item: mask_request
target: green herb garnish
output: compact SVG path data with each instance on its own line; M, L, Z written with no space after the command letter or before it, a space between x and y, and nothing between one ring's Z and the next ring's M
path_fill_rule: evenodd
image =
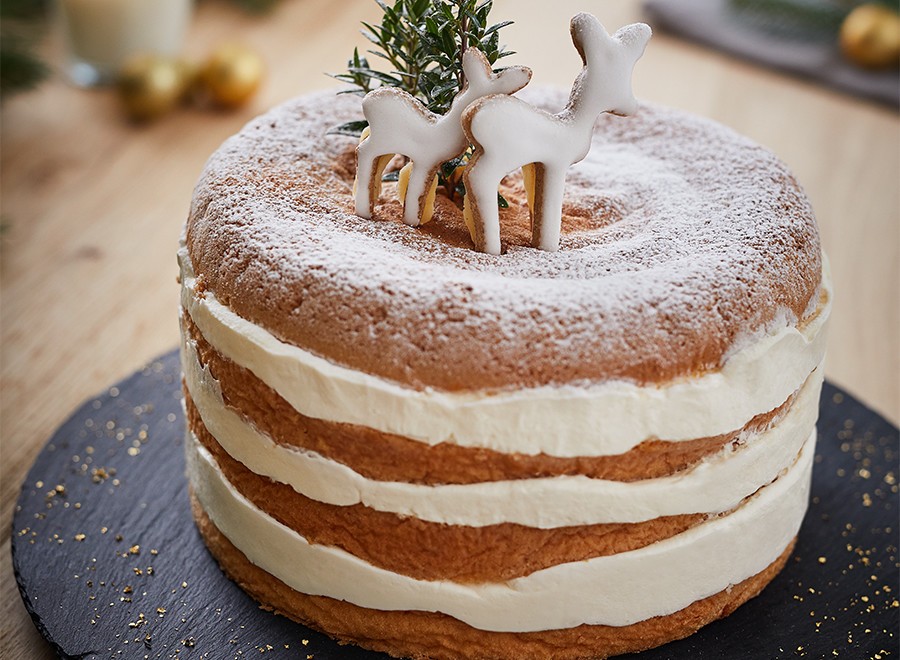
M344 73L330 75L351 85L340 92L364 95L378 86L384 85L401 88L419 100L432 112L444 115L465 82L461 56L471 45L481 50L492 65L512 53L499 44L499 31L513 21L503 21L488 26L488 19L494 0L396 0L390 6L382 0L374 0L384 12L381 23L374 25L364 22L361 33L374 47L366 52L386 65L382 68L372 67L368 58L355 49ZM464 186L452 176L457 167L466 163L463 157L443 163L437 181L452 199L456 194L465 195ZM357 120L334 127L328 133L359 137L368 124L365 120ZM386 173L384 180L395 180L396 173Z
M382 23L374 25L363 22L362 35L375 46L367 52L385 62L387 70L375 68L356 49L348 62L347 72L333 75L336 79L350 83L351 87L343 93L363 94L382 84L401 88L420 100L432 111L439 114L445 113L463 84L462 53L472 45L483 52L491 64L512 53L499 45L499 31L512 21L488 25L488 17L493 5L492 0L395 0L391 7L382 0L375 0L384 12Z

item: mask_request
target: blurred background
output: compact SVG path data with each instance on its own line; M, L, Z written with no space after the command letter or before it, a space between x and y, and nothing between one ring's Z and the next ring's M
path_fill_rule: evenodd
M382 11L370 0L5 0L0 3L0 346L0 531L9 529L15 498L28 466L54 429L83 401L178 344L175 249L196 180L208 155L250 118L295 95L342 84L324 74L344 72L354 48L366 49L359 21L379 22ZM762 143L786 161L813 201L836 287L826 375L896 424L900 418L900 129L898 107L900 28L896 4L847 0L556 0L550 4L496 0L491 21L514 20L500 40L517 53L502 62L533 67L533 85L570 85L581 64L568 36L568 19L580 10L595 13L610 30L639 19L650 23L656 33L634 73L635 96L713 118ZM20 603L11 572L8 538L3 537L0 552L3 597L0 606L0 657L51 658Z

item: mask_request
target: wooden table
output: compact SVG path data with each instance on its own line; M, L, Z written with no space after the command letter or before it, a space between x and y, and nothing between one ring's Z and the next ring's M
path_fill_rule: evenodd
M2 361L2 475L0 509L2 591L0 657L52 658L24 611L12 579L7 532L21 480L45 440L79 403L178 343L175 249L195 181L209 153L250 118L288 97L334 84L321 72L341 70L354 45L365 45L357 32L359 19L378 20L377 8L371 0L287 0L270 16L251 19L226 4L207 2L199 6L187 50L196 57L224 39L240 39L262 52L271 67L265 87L249 106L232 114L186 110L146 128L124 122L111 92L78 90L55 78L34 92L8 99L2 111ZM898 197L898 118L895 112L746 64L658 33L635 70L635 95L720 120L774 150L791 166L815 206L837 286L826 375L896 422L900 419L900 204ZM497 0L494 17L516 19L503 39L519 53L508 61L530 65L535 71L534 84L569 85L580 64L567 35L567 18L588 5L578 0L531 3ZM640 18L639 1L607 3L596 12L611 28Z

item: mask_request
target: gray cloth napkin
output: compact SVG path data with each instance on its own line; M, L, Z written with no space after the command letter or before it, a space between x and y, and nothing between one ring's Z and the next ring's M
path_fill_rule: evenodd
M794 74L812 79L837 89L884 103L900 110L900 76L896 70L882 71L870 71L857 67L846 60L840 52L835 39L791 39L776 31L768 32L742 22L729 8L729 0L645 0L644 7L652 27L662 29L752 61Z

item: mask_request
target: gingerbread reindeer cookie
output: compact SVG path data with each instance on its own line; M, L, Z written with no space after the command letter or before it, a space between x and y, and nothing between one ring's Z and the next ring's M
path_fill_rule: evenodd
M411 160L405 173L404 220L408 225L415 226L427 222L432 215L438 169L442 163L462 154L470 146L462 130L460 118L463 112L473 101L490 94L502 96L516 92L527 84L531 76L531 69L515 65L495 74L482 51L472 47L464 51L462 64L466 83L454 99L448 112L442 116L431 112L419 101L401 89L383 86L367 94L363 102L363 113L369 124L357 148L357 179L355 185L356 214L370 219L380 193L382 173L394 154L402 154Z
M571 36L584 65L573 85L568 103L561 112L553 115L512 96L487 96L472 103L462 115L463 129L476 150L464 170L463 179L467 191L464 213L473 240L479 249L490 254L499 254L501 249L497 200L498 186L505 175L519 167L523 168L532 221L532 246L551 251L558 250L565 178L568 167L584 158L590 149L594 121L601 113L608 112L620 115L633 114L638 106L631 89L631 74L651 35L649 25L634 24L621 28L611 37L598 20L590 14L580 13L571 19Z

